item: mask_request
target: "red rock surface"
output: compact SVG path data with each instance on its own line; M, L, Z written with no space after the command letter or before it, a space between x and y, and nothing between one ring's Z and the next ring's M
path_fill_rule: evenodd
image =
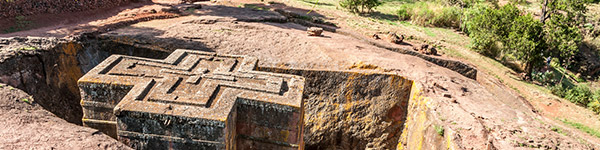
M57 13L70 12L83 11L101 8L109 8L121 5L128 3L133 0L2 0L0 3L0 18L20 16L26 16L31 15L48 13L53 14Z

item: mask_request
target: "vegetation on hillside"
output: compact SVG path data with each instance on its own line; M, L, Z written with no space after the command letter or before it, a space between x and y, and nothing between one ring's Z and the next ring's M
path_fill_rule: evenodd
M437 27L457 29L465 32L472 40L472 48L476 51L502 62L516 62L521 64L522 68L515 71L524 71L529 78L534 70L543 67L547 57L558 58L561 67L572 69L575 58L579 51L585 33L591 33L590 29L594 29L594 25L586 22L586 3L596 0L539 0L540 4L537 9L542 13L535 16L529 11L525 11L522 5L530 5L531 1L519 0L510 0L508 4L499 5L498 0L393 0L396 9L395 14L400 21L408 21L415 25L430 27ZM382 3L377 0L342 0L339 5L353 12L367 12Z
M577 57L584 38L596 32L595 24L589 24L586 4L596 0L539 0L540 5L536 5L540 13L532 14L531 9L523 5L529 5L530 1L520 0L511 0L506 4L499 5L498 0L398 0L393 2L396 8L395 13L398 21L406 21L418 26L449 28L462 31L469 36L471 42L470 47L475 51L510 66L518 72L523 71L526 78L530 81L546 86L554 94L581 106L586 107L600 114L600 91L595 92L586 85L575 83L585 81L569 72L573 67ZM353 12L362 12L357 9L360 4L364 4L368 0L342 0L339 5ZM353 1L354 8L344 5L350 1ZM522 65L510 65L518 62ZM378 2L373 8L382 3Z
M424 26L431 26L453 28L459 28L461 23L461 17L463 12L460 7L456 6L447 6L436 4L437 3L422 1L424 2L419 2L403 4L396 12L400 20L410 20L414 24Z
M416 33L417 40L439 40L448 45L446 54L478 62L478 56L469 56L462 52L462 46L468 47L495 60L482 59L493 67L485 69L502 81L513 77L509 75L498 75L499 72L489 70L504 70L504 68L495 68L495 64L502 64L512 69L517 73L524 72L528 78L522 82L509 82L505 84L518 91L514 86L522 88L538 88L534 85L540 85L548 89L553 94L600 114L600 90L589 81L597 82L599 72L583 75L584 71L595 70L596 67L584 68L591 64L583 61L593 61L596 56L600 61L600 39L597 38L600 33L600 6L596 0L512 0L499 2L498 0L381 0L384 2L373 15L367 15L368 19L381 23L396 26L404 30L422 32L422 34ZM369 28L357 20L351 24L363 28ZM454 38L456 33L467 35L469 38ZM450 31L459 29L459 32L430 32L433 31ZM590 53L599 53L596 55L583 56ZM597 126L593 125L590 129L598 130ZM593 135L584 128L576 127ZM563 119L571 116L562 114ZM583 120L573 120L579 122L587 122ZM580 125L574 124L568 124L575 127ZM472 42L461 42L466 39Z
M467 16L465 28L473 43L473 49L485 55L493 58L510 59L519 61L523 64L526 75L530 76L534 69L543 67L544 63L544 58L552 57L557 58L562 66L570 67L576 55L579 51L579 46L584 38L581 32L581 27L585 21L585 4L583 0L545 0L541 10L542 14L539 20L533 19L532 15L522 11L513 4L508 4L497 8L489 5L481 5L467 9L467 11L474 11L465 14L472 16Z
M529 14L525 14L514 5L510 4L497 8L493 8L485 5L481 5L466 11L476 11L471 12L465 28L471 38L474 50L485 55L493 58L512 59L523 62L526 73L529 74L532 72L534 67L543 65L544 58L547 53L545 43L541 36L542 32L542 24L536 20Z
M562 122L566 124L574 127L589 134L597 137L600 138L600 131L596 130L593 129L589 127L579 123L573 122L569 120L563 119L565 120L561 120Z
M521 5L525 5L529 2L522 0L512 0L507 4L499 5L497 0L402 0L396 11L398 20L409 21L413 24L423 26L449 28L460 30L470 37L472 50L502 62L516 62L522 64L517 71L523 71L527 79L533 79L552 90L555 95L562 97L579 105L589 108L595 112L600 114L600 92L594 92L585 85L578 85L569 81L569 77L565 78L566 70L557 73L556 68L572 68L574 62L584 38L585 34L589 33L589 24L586 19L586 3L595 1L585 0L540 0L541 5L539 9L540 14L536 17L528 11L523 10ZM550 66L550 59L555 65ZM560 76L560 80L554 78Z
M582 26L585 22L585 15L586 9L584 0L544 0L540 17L540 21L545 24L543 35L547 45L548 43L548 49L549 55L560 59L561 64L570 67L575 55L579 52L579 46L584 38L581 32L580 24Z
M340 6L354 13L362 13L371 12L372 9L382 4L379 0L341 0L339 3Z

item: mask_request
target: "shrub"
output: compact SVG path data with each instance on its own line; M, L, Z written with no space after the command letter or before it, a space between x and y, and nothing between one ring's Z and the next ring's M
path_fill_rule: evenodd
M516 59L525 63L525 73L532 73L534 67L539 66L544 63L544 57L545 43L540 35L542 32L542 23L536 20L529 14L525 15L522 15L515 17L509 30L508 36L505 40L504 44L506 53L510 54L516 58Z
M497 36L497 35L490 32L478 32L478 33L470 35L472 44L471 48L477 52L486 56L494 58L500 56L501 51L499 47L498 46L497 42L501 38Z
M536 72L532 74L532 79L539 82L543 85L553 85L555 82L556 84L555 75L552 71L548 71L546 72Z
M512 5L506 5L499 9L495 9L485 5L481 5L476 8L468 11L465 21L467 25L466 28L472 41L472 48L478 52L489 57L495 58L500 56L509 48L501 47L508 41L508 37L513 23L520 14L519 9ZM474 10L475 12L470 12Z
M462 10L456 6L448 6L437 4L433 4L430 2L415 2L417 3L403 4L396 12L400 20L405 20L410 19L412 23L417 25L424 26L447 27L455 28L459 28L461 23Z
M490 7L484 4L478 4L464 10L463 13L463 19L462 17L463 22L461 25L461 30L467 34L469 34L469 29L474 29L473 23L471 20L482 13L488 9Z
M461 23L461 19L462 13L461 9L456 7L443 7L441 11L441 13L435 13L439 15L437 15L433 17L430 21L430 25L431 24L437 27L444 27L459 28Z
M464 8L468 8L471 7L479 2L481 0L443 0L443 3L450 6L456 6L454 5L459 6Z
M526 3L526 0L510 0L510 2L519 4L523 4Z
M590 89L585 86L581 85L580 85L568 90L565 94L565 98L572 102L577 104L579 105L586 106L591 102L593 98L593 94Z
M340 6L354 13L363 13L370 12L373 8L378 6L382 4L379 0L341 0L339 3Z
M430 9L426 7L418 9L417 9L414 15L411 16L411 21L415 24L423 26L427 26L430 25L430 20L435 16L434 12Z
M594 112L600 114L600 91L592 92L589 88L584 85L575 86L575 87L569 89L568 87L561 84L557 84L557 85L549 87L552 93L553 94L566 99L572 102L590 109Z
M486 6L480 6L466 12L466 28L471 38L474 50L484 55L494 58L502 56L511 56L525 65L525 72L530 76L534 67L541 64L544 59L545 48L546 44L540 35L543 32L542 23L529 14L523 15L521 10L512 4L508 4L496 9Z
M409 14L410 8L406 7L404 6L406 5L402 5L402 7L398 10L396 11L397 17L398 15L399 20L407 20L411 18L411 14Z
M590 108L593 111L598 114L600 114L600 99L599 101L597 97L596 99L595 99L587 105L589 109ZM598 93L594 95L599 95Z
M565 86L561 84L557 84L557 85L552 86L549 88L552 94L553 94L562 98L564 98L568 89L567 90Z
M443 137L444 136L444 132L445 130L442 126L436 125L434 127L435 130L438 134L439 135Z

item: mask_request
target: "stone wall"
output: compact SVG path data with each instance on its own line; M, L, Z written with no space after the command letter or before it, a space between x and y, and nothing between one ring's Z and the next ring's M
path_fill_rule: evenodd
M49 38L38 38L30 37L28 38L4 38L0 39L0 71L0 83L4 83L23 90L32 95L36 101L47 110L64 119L72 123L81 124L81 108L77 107L79 96L79 92L77 88L72 86L76 84L77 79L83 75L77 64L76 53L82 49L82 45L76 42L69 42L63 39Z
M304 140L306 144L306 149L345 149L352 150L375 149L396 149L405 124L413 81L395 74L385 73L315 70L260 67L258 70L303 76L306 80L303 96L305 105L305 127Z
M33 96L39 104L47 110L64 119L72 123L81 124L82 110L80 106L80 94L77 85L77 80L92 68L108 57L113 54L119 54L159 59L168 56L169 52L161 51L145 48L140 48L100 39L90 39L70 40L57 38L35 37L15 37L11 38L0 38L0 77L0 83L4 83L23 90Z

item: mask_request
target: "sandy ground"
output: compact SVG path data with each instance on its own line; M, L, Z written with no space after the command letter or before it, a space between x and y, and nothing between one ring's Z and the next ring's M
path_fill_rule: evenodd
M130 149L121 143L94 129L84 127L69 123L47 111L37 104L33 98L26 93L18 89L8 86L5 84L0 84L0 126L3 128L0 131L0 149Z

